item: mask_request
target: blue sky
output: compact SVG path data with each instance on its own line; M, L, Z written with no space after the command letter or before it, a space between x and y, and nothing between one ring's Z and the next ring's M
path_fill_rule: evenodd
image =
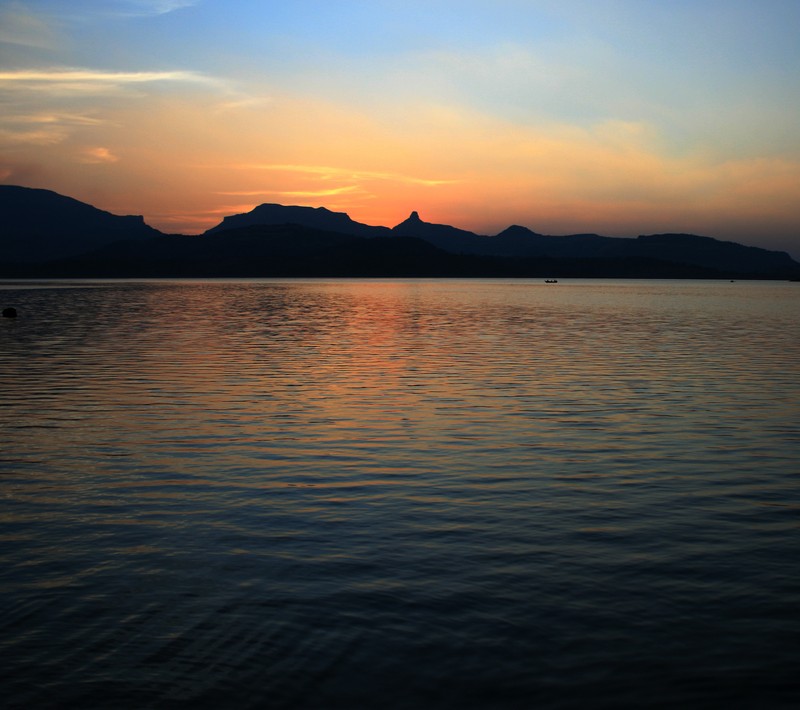
M197 233L226 215L265 202L324 205L370 223L395 224L416 208L425 218L493 234L514 222L555 234L587 230L622 236L661 231L695 232L800 253L800 79L800 2L576 0L380 2L168 0L0 0L0 181L53 189L113 211L140 213L158 228Z

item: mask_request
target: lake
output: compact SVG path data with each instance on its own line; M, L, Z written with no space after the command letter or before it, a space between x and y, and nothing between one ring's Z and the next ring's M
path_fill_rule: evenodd
M0 688L7 708L486 708L797 707L800 655L800 284L775 282L674 281L331 280L0 282L0 307L15 306L17 319L0 318Z

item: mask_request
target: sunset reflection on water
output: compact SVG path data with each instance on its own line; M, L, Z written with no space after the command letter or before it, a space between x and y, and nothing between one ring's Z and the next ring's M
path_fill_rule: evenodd
M656 691L666 704L786 701L797 660L797 576L789 562L797 548L797 491L791 476L797 455L800 354L796 293L791 284L695 282L568 282L311 280L302 281L73 282L63 289L2 286L22 315L2 325L3 423L1 551L4 616L2 682L15 706L216 707L408 707L557 707L599 698L608 705L636 704Z

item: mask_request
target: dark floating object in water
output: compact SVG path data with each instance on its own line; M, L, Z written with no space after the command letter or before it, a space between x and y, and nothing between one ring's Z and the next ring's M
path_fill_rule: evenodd
M552 284L557 283L559 282L555 279L547 279L546 278L545 283Z
M17 312L15 308L11 307L8 307L3 309L2 316L8 318L14 318L17 316Z

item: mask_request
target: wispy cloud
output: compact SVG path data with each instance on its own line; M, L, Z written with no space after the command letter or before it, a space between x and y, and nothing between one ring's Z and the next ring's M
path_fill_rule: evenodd
M106 147L94 147L94 148L85 149L81 162L88 164L104 164L117 162L120 159Z
M258 197L276 196L301 197L325 197L357 192L361 189L355 185L347 186L322 190L305 190L283 191L268 190L248 191L218 192L217 194L227 196Z
M128 72L111 72L91 69L54 67L43 69L20 69L0 72L0 88L50 91L54 89L82 93L101 92L130 85L137 85L160 82L170 82L212 84L217 83L213 79L194 72L181 70Z
M244 164L234 166L239 169L250 170L267 170L279 172L288 172L303 173L317 176L323 179L339 179L348 178L354 180L374 180L391 181L409 184L429 186L452 184L459 182L454 180L422 178L393 172L375 171L368 171L328 166L298 165L291 164Z
M87 115L71 113L45 112L9 114L0 118L0 143L13 144L46 145L54 145L63 141L75 127L94 127L102 125L107 122Z
M4 7L0 7L0 43L39 49L52 49L60 44L60 35L46 19L29 12L25 6L17 2L12 2Z
M13 124L71 125L90 126L98 126L106 123L105 120L83 114L61 113L47 112L45 113L40 113L9 115L3 119L3 122Z
M199 0L123 0L114 4L119 6L117 14L123 17L140 17L164 15L175 11L193 6L198 4Z
M216 106L216 112L237 111L243 109L253 109L262 108L271 104L273 101L272 97L266 96L246 96L244 97L220 103Z
M50 146L55 145L63 141L67 135L67 131L61 126L53 127L27 128L18 127L10 128L0 127L0 145L13 145Z

